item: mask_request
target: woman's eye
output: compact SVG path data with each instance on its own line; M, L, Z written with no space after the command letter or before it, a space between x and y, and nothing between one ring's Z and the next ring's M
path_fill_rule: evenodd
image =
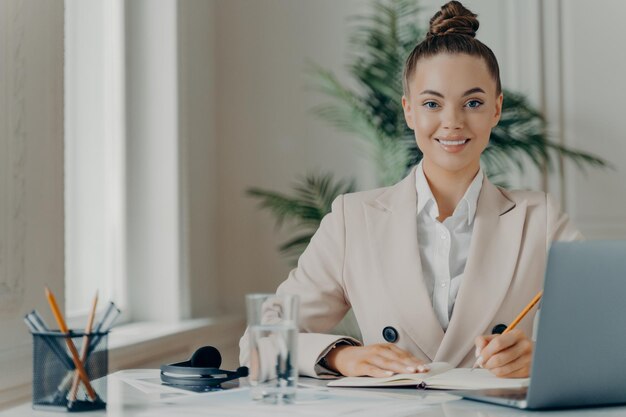
M426 102L422 105L429 109L434 109L440 106L435 102L431 101L427 101L429 102Z
M481 101L477 100L471 100L465 105L470 108L476 108L480 107L483 103Z

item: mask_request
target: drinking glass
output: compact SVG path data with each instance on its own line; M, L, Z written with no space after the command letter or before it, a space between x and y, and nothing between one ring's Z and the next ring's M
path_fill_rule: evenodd
M297 358L298 312L299 300L296 295L256 294L250 294L246 296L247 318L250 346L249 379L251 387L252 398L267 403L294 403L298 376Z

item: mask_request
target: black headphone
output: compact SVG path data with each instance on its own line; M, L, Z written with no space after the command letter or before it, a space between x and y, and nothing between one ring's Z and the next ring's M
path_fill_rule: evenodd
M222 383L242 377L248 376L248 367L240 367L235 371L221 370L219 367L222 361L221 355L215 347L209 346L205 346L196 350L188 361L181 362L167 365L162 365L160 374L162 382L168 385L197 390L202 390L219 389Z

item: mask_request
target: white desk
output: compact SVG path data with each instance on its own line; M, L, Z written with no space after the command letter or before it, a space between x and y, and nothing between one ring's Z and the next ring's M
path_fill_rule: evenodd
M432 405L425 409L415 413L414 416L433 417L502 417L539 416L562 417L568 416L587 417L609 417L626 416L626 406L584 409L561 411L532 412L462 400L455 400L440 404ZM170 407L173 412L167 414L174 416L179 415L175 407L179 407L153 401L150 396L124 382L123 378L126 371L119 371L96 383L107 383L107 411L78 413L72 415L81 416L101 416L132 417L149 415L153 412L166 412ZM48 411L32 410L31 404L24 404L17 407L0 412L0 417L60 417L63 413ZM386 390L386 392L398 392L415 396L415 400L437 394L431 394L427 391L400 389L402 390ZM313 385L323 384L323 381L305 378L301 381ZM203 413L183 413L188 417L195 415L201 416ZM158 376L158 370L153 370L155 376Z

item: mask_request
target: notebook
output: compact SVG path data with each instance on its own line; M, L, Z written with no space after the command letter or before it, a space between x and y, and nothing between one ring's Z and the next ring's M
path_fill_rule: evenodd
M426 373L398 374L386 378L363 377L347 377L329 382L326 386L333 387L392 387L415 386L420 388L458 390L508 388L522 388L528 386L529 378L498 378L485 369L476 369L472 372L470 368L453 368L450 364L443 362L435 362L430 365L430 371Z

